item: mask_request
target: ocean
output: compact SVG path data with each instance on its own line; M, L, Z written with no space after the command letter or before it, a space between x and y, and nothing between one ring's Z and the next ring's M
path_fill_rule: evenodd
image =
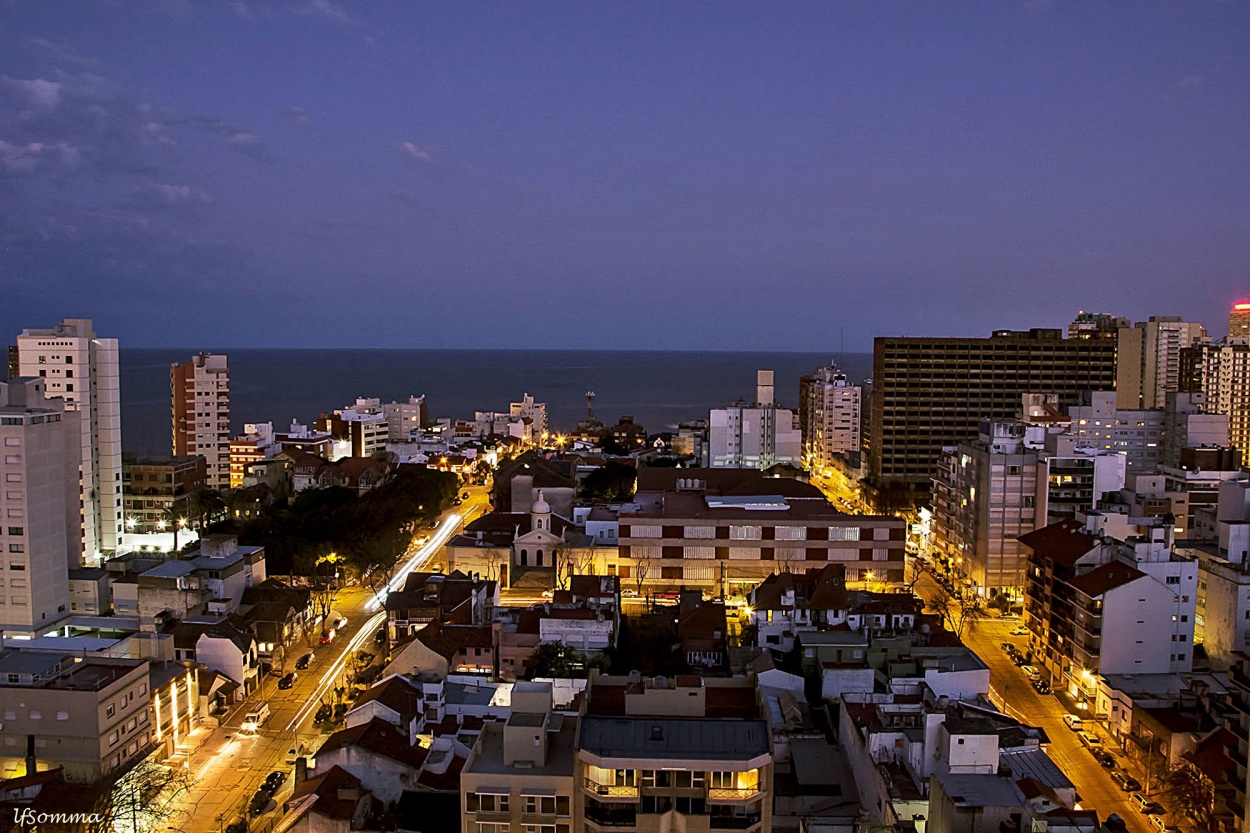
M237 349L205 351L228 354L231 383L232 434L238 434L246 422L271 422L281 431L294 420L308 425L322 413L350 405L359 397L380 397L385 402L425 394L431 417L472 418L475 411L506 411L527 392L548 405L549 425L554 432L572 430L586 415L585 391L594 390L594 416L612 425L621 415L631 415L651 433L669 429L681 421L708 417L708 411L739 399L754 400L756 369L773 369L777 402L797 410L799 377L829 363L833 354L794 353L611 351L305 349ZM172 363L188 361L197 349L121 349L120 362L123 450L149 456L170 454L171 413L169 371ZM871 376L872 354L854 353L835 357L852 382Z

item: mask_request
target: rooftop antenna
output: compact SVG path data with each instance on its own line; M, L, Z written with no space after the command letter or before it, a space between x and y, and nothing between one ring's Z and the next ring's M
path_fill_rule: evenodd
M587 422L594 422L593 407L593 401L596 395L596 393L592 390L588 390L585 394L587 405Z

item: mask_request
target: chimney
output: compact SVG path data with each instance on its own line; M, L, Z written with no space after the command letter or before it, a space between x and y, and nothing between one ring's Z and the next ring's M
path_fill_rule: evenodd
M27 747L25 760L26 764L26 770L25 775L30 776L35 774L37 770L37 763L35 753L35 735L27 735Z
M299 784L307 780L308 776L307 769L307 760L305 756L296 757L295 766L295 771L294 784Z

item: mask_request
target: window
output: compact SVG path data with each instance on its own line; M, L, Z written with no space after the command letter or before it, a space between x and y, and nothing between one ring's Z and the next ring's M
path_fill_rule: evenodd
M1178 585L1180 582L1180 576L1167 576L1166 579L1166 584L1171 585Z
M733 540L760 540L762 537L762 528L759 526L735 525L731 525L729 529L729 538Z
M860 527L830 527L828 531L828 537L830 541L856 541L860 540Z
M109 705L106 709L106 718L112 718L115 714L115 705Z
M116 745L119 740L119 732L115 730L108 735L108 742L110 746Z
M20 536L24 534L24 527L8 527L8 534L15 536Z
M56 720L61 721L68 720L70 716L69 712L63 711L58 711L56 714Z
M42 715L41 711L36 711L32 710L29 714L30 720L42 720Z
M555 796L525 796L524 813L531 815L555 815L556 811L556 800Z

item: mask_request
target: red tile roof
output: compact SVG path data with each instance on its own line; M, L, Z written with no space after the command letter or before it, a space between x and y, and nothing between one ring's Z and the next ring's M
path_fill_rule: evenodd
M1067 519L1019 536L1018 540L1035 553L1041 560L1050 560L1068 567L1073 567L1078 559L1090 552L1097 544L1097 539L1086 532L1082 523L1073 519Z
M421 766L427 755L427 751L419 745L410 745L407 734L389 722L375 717L366 723L334 732L321 746L318 754L324 754L341 749L356 747L407 765L415 769Z
M1143 572L1126 564L1118 562L1110 562L1077 577L1069 582L1072 587L1082 593L1092 598L1097 598L1112 589L1122 586L1145 576Z

